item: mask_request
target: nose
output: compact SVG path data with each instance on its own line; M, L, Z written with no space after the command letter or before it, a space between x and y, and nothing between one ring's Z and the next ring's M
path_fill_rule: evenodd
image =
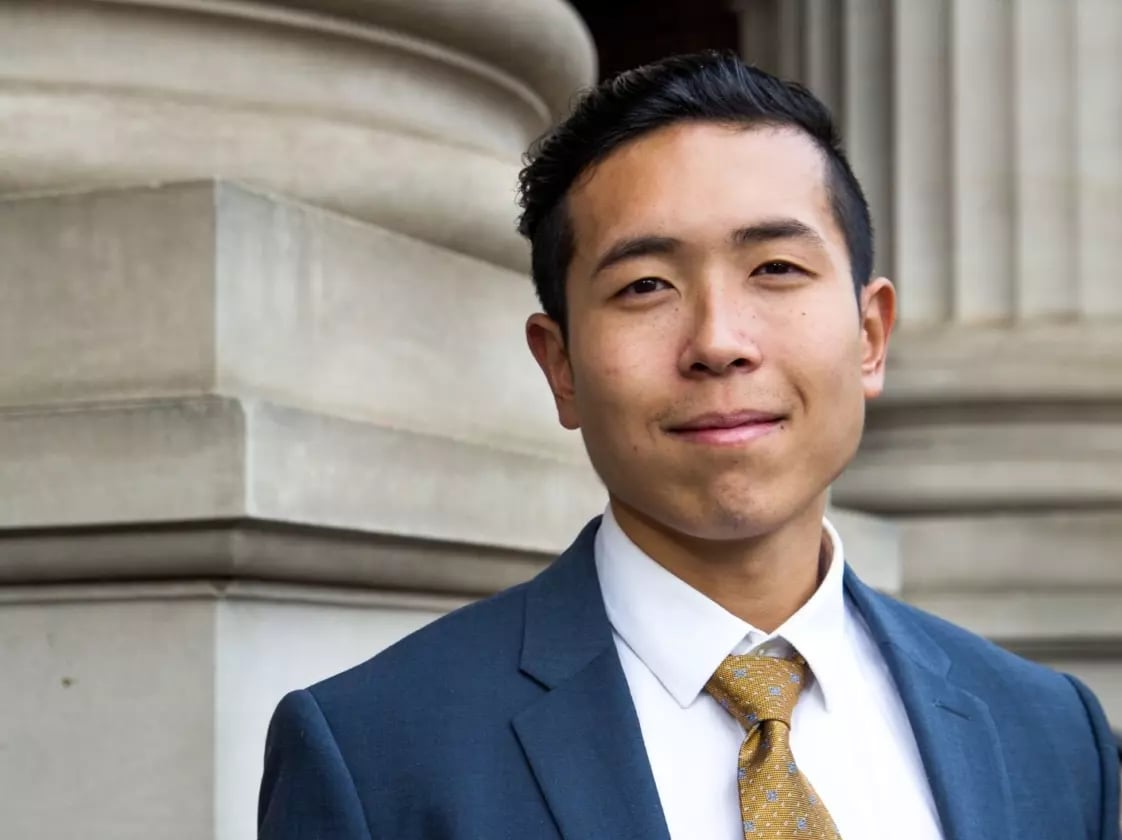
M691 324L680 361L680 367L684 375L692 377L704 377L721 376L739 371L749 372L759 367L761 360L761 349L752 334L755 320L746 302L715 287L712 287L696 297L691 314Z

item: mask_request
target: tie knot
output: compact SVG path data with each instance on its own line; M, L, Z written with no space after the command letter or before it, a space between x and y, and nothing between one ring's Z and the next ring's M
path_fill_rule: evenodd
M808 668L801 656L791 659L755 655L727 656L706 685L706 690L749 731L758 723L769 720L783 721L789 728L792 713L807 678Z

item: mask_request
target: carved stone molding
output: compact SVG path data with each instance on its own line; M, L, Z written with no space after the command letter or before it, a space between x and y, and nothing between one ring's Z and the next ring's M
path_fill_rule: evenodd
M243 180L518 270L528 267L527 249L514 230L514 188L521 152L566 108L571 91L593 81L595 69L591 40L576 14L561 0L466 3L444 0L341 2L237 2L233 0L70 0L48 3L19 1L0 4L0 195L220 177Z

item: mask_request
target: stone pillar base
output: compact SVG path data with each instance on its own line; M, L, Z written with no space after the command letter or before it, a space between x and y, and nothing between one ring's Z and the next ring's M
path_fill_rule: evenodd
M0 683L0 778L4 837L44 840L151 840L241 840L255 836L255 806L267 720L280 697L287 691L349 667L460 603L455 599L247 582L196 581L0 588L0 664L6 677Z

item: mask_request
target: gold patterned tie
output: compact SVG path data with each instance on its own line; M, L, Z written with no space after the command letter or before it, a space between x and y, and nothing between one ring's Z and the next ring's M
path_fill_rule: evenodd
M748 840L838 840L840 836L827 810L795 762L789 741L791 716L809 671L803 658L785 659L754 655L727 657L706 685L706 689L745 729L747 734L739 752L738 785L744 836Z

